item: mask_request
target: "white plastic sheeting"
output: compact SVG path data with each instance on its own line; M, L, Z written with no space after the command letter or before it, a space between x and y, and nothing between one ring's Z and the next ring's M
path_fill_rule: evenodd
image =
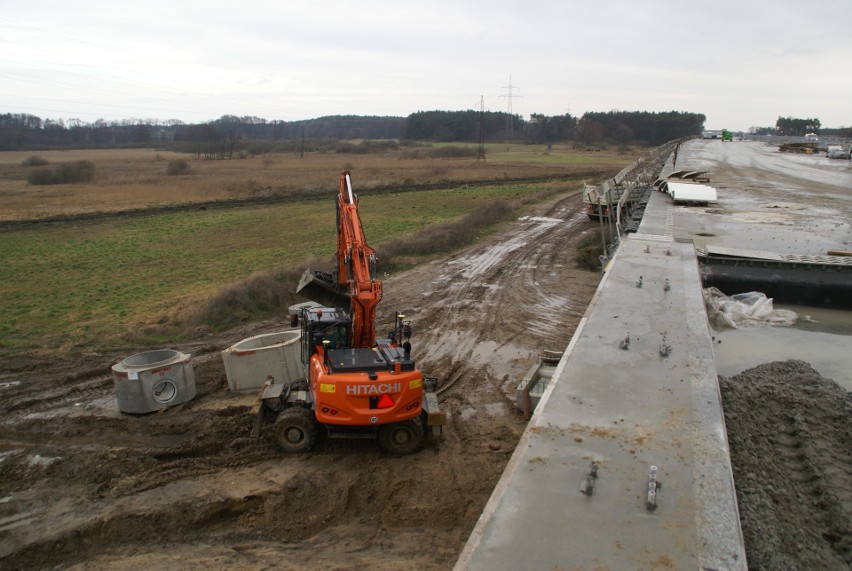
M727 296L715 287L703 289L706 308L711 325L718 329L765 325L774 326L790 326L796 323L798 316L794 311L773 308L773 299L760 292L749 292Z
M674 182L670 180L664 184L664 191L668 193L672 198L673 202L686 203L686 202L709 203L713 203L717 202L717 193L716 188L708 185L697 184L686 182Z

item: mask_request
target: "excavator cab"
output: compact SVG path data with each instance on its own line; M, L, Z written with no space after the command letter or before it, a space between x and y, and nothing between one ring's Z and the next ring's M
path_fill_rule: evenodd
M410 346L401 349L390 339L378 339L372 347L355 347L351 341L352 322L348 312L340 308L313 307L302 310L300 319L302 330L302 363L310 392L311 410L317 424L324 427L330 437L377 437L383 449L394 454L406 454L412 452L423 439L424 421L421 417L424 410L424 379L411 357ZM405 333L410 337L409 328Z
M321 347L326 351L350 347L351 331L351 320L345 311L339 308L311 308L303 310L300 320L302 329L302 340L301 361L307 375L311 356Z

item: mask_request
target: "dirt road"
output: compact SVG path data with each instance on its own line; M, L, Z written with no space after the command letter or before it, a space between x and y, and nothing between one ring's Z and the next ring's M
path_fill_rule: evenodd
M442 404L450 416L444 439L409 457L386 457L371 441L321 441L313 452L302 456L283 456L268 439L252 442L247 411L252 398L229 394L219 351L249 335L286 328L284 322L258 324L176 348L193 354L198 395L193 401L158 414L124 415L118 411L108 367L128 355L92 355L73 361L5 363L0 370L0 559L3 568L145 568L408 569L446 569L452 566L525 427L521 414L512 404L514 386L540 350L565 348L596 287L599 275L574 268L574 245L583 233L597 228L580 214L578 195L553 202L466 250L386 280L380 315L388 319L397 308L414 321L413 353L424 371L443 380Z

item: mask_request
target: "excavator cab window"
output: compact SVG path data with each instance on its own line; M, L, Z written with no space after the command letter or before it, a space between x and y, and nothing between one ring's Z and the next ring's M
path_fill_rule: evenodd
M302 322L302 365L307 365L311 357L316 351L316 346L323 346L327 340L326 349L350 348L350 338L351 322L346 314L339 310L326 309L321 311L311 312L304 312Z
M336 349L349 347L348 338L348 329L346 325L341 324L337 324L325 328L322 333L323 334L322 341L329 341L328 349Z

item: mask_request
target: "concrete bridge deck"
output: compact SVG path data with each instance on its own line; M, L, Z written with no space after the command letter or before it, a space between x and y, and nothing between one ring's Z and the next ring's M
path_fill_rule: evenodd
M675 569L747 569L714 359L728 347L707 325L697 251L708 261L708 252L746 259L741 265L777 265L781 262L836 273L848 288L848 259L827 259L827 253L852 247L852 225L849 220L851 170L821 157L778 157L775 149L760 144L690 141L679 150L678 168L708 171L719 191L719 204L704 208L677 207L663 193L653 192L637 232L623 239L514 454L456 564L456 569L508 570ZM758 355L767 333L752 329L747 340L733 341ZM795 342L784 354L814 345L793 330ZM830 369L830 362L819 365L848 377L848 366ZM649 497L649 487L655 481L656 497ZM674 168L671 159L661 175Z
M713 340L707 324L695 251L691 243L678 242L663 234L636 234L623 242L555 374L559 381L551 384L457 563L457 569L746 569L746 565L712 349ZM649 482L652 478L656 466L656 497L649 506Z
M556 372L514 454L457 562L456 569L508 570L525 569L747 569L713 353L713 339L707 321L695 248L691 241L677 241L673 236L672 209L666 196L654 192L638 232L622 241Z

